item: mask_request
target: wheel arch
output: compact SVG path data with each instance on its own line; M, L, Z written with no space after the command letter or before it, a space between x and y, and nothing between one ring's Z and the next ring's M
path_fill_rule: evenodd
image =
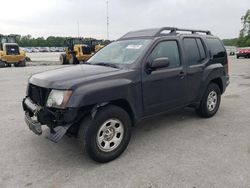
M221 78L219 77L217 78L215 78L210 81L208 85L211 83L217 84L219 87L222 95L223 91L223 83Z

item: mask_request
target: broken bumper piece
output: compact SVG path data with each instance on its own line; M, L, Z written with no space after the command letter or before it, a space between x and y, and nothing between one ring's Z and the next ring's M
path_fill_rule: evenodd
M48 137L47 138L52 141L54 142L58 142L66 133L69 128L73 125L73 120L76 116L76 112L75 110L71 110L67 111L64 113L54 113L56 112L50 113L49 111L42 107L36 104L28 97L26 97L23 101L23 108L25 112L25 121L30 130L34 132L37 136L42 134L42 125L47 125L50 129L50 133ZM60 122L60 123L56 121L57 120L61 121Z

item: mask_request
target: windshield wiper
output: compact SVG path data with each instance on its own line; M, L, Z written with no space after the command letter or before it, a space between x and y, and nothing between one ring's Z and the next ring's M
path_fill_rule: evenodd
M118 68L120 67L114 64L110 63L98 62L100 63L93 63L93 65L107 66L110 67L114 68Z

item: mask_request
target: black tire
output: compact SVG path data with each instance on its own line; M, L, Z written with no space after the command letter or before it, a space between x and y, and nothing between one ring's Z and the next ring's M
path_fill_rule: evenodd
M131 134L131 120L127 112L121 108L113 105L109 105L98 110L96 114L93 119L89 116L82 121L78 131L78 137L82 147L94 161L103 163L108 162L113 160L122 154L127 147L130 140ZM105 139L106 133L100 131L103 126L108 127L113 127L107 123L110 119L112 120L117 119L122 123L118 127L122 125L124 133L120 134L121 138L119 144L116 145L112 151L103 151L100 145L97 140L99 135L98 132L103 135ZM119 133L115 133L115 137L119 139L118 134ZM109 146L112 147L110 141Z
M239 58L238 54L237 56L236 56L238 60Z
M67 57L66 59L66 54L61 54L59 59L60 59L61 64L63 65L68 64Z
M69 60L69 64L79 64L79 63L78 59L77 59L75 54L72 54Z
M201 101L199 106L196 110L197 114L205 118L209 118L215 115L219 108L221 99L221 93L220 89L218 85L214 83L210 83L207 88ZM209 95L215 94L215 92L217 97L216 102L213 106L213 104L208 104L209 102ZM213 102L216 99L212 99Z
M17 67L25 67L26 65L26 61L20 61L22 62L15 63L14 66Z
M4 62L0 60L0 68L2 68L6 67L5 62Z

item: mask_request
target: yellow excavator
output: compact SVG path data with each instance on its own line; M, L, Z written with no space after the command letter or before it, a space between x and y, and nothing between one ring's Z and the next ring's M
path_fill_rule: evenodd
M80 62L84 62L86 61L94 54L102 48L104 47L101 40L90 39L78 38L67 38L65 41L66 49L66 53L61 54L60 56L60 60L61 64L79 64Z
M1 35L0 33L0 68L5 67L11 67L12 63L15 67L22 67L26 66L26 55L24 51L20 49L19 45L16 42L16 36L14 35Z

